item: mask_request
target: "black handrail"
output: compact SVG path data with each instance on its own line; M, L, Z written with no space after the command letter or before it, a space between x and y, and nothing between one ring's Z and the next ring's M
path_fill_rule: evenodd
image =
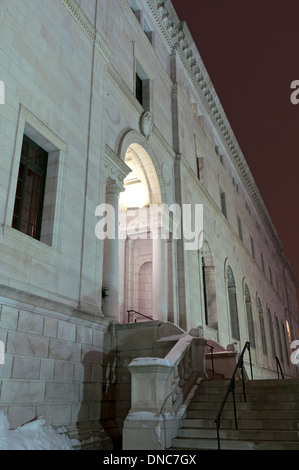
M244 364L243 359L246 349L248 349L249 355L250 367L251 375L251 379L253 379L252 365L251 358L250 346L250 342L246 342L246 343L241 353L233 374L225 393L224 397L220 406L218 412L214 421L216 424L217 436L218 446L218 450L220 450L220 421L222 412L225 405L230 392L232 392L233 396L234 414L235 422L235 426L236 430L238 429L237 424L237 418L235 396L235 381L237 373L241 368L242 376L243 387L244 401L246 402L245 378L244 369Z
M275 355L277 370L278 380L279 378L279 371L281 374L281 378L284 379L284 376L280 361L278 360L280 359L276 356Z
M130 317L131 313L134 313L139 315L152 321L153 321L153 318L139 312L135 310L131 309L132 310L127 310L128 316L128 323L130 323ZM136 320L135 321L136 323Z

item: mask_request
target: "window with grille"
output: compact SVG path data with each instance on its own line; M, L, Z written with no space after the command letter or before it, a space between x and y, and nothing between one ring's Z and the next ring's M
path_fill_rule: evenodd
M12 227L36 239L40 240L41 226L45 187L48 159L48 153L28 137L24 135L23 139L21 155L15 200Z

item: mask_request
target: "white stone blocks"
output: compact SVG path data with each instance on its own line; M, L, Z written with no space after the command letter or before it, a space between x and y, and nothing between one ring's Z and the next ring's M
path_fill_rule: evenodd
M23 357L15 356L13 366L12 377L16 379L31 379L36 380L40 378L40 367L41 359L38 357Z
M45 358L44 360L42 357L41 361L40 370L40 378L41 380L52 381L54 376L54 368L55 362L53 359L49 359Z
M8 420L12 429L14 429L36 418L36 406L34 405L29 405L25 406L19 405L17 406L10 406L8 412Z
M99 419L100 414L101 386L102 377L101 364L102 354L98 346L92 345L93 341L99 343L104 333L99 329L92 329L88 322L76 318L63 320L63 314L52 312L51 316L32 312L23 308L2 305L0 320L0 338L5 344L5 364L0 366L0 404L8 414L12 427L19 426L36 417L43 417L47 423L55 426L75 424L80 416L81 422L86 422L91 419Z
M81 357L81 345L75 343L69 342L65 342L51 339L49 347L49 358L68 360L73 361L80 361Z
M8 331L7 353L15 355L26 356L34 356L38 358L44 357L48 357L48 350L49 340L40 336L36 335L32 335L28 333L14 332Z
M19 314L19 319L18 330L24 332L28 332L28 333L41 335L43 331L43 327L44 321L43 317L24 311L20 311Z
M58 321L52 318L45 318L44 321L44 329L43 334L45 337L49 337L56 338L57 336Z
M69 404L65 404L61 405L53 405L51 408L51 413L50 422L49 424L53 426L58 426L67 425L71 423L71 405Z
M35 380L5 380L2 382L1 395L1 402L11 405L12 404L22 404L42 402L44 401L45 387L45 383Z
M45 395L45 403L61 403L79 402L79 383L69 383L53 382L46 384Z

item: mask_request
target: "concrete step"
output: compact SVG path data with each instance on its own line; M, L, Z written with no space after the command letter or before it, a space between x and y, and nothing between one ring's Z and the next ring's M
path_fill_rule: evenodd
M237 382L235 389L238 430L235 429L232 392L229 396L222 413L220 427L221 449L236 450L240 449L273 450L299 450L299 436L298 432L299 414L299 379L290 380L267 380L245 381L247 402L244 401L242 381ZM182 449L218 449L216 426L214 421L228 385L228 380L202 381L193 400L190 404L177 436L173 441L173 448Z
M272 429L281 430L289 430L298 431L299 415L296 420L291 416L290 419L273 419L273 414L271 411L268 418L264 419L260 417L256 418L248 417L247 419L243 419L243 417L238 416L237 424L239 430L251 429L260 430L274 430ZM216 425L213 419L200 419L196 418L192 419L186 418L183 422L183 428L189 428L216 429ZM235 429L235 423L233 414L232 413L229 419L221 417L221 428L226 429ZM291 419L294 419L292 422Z
M249 402L251 401L243 402L237 401L236 404L236 410L269 411L269 410L276 411L299 411L299 401L281 401L273 402L269 401ZM217 401L218 402L193 402L190 406L189 410L203 410L218 411L221 402ZM233 410L233 401L227 401L225 405L225 410Z
M220 434L220 438L228 440L255 441L278 441L283 442L288 441L292 442L293 441L297 442L299 447L298 430L290 431L281 430L277 431L269 430L261 430L251 429L239 430L223 429L221 425ZM178 430L177 437L182 438L196 438L206 439L208 438L213 439L217 437L216 429L211 429L191 428L183 427Z
M299 443L293 442L283 442L275 441L271 442L267 441L250 441L246 440L242 441L228 440L223 439L220 444L221 446L221 450L299 450ZM190 449L205 450L216 450L218 447L217 439L198 439L178 438L174 438L173 441L172 449L182 449L186 450Z
M254 381L247 380L245 383L246 393L261 393L265 392L279 395L282 393L288 393L299 394L299 382L296 380L283 380L277 381L277 384L276 384L269 380L272 383L267 384L266 381ZM230 381L213 381L211 382L203 381L198 389L197 396L202 395L207 395L223 393L224 394L227 387ZM237 393L240 392L241 394L243 386L242 382L236 382L235 388Z
M246 400L249 402L258 402L262 401L273 402L287 401L292 402L299 402L299 394L289 393L280 393L282 394L274 393L263 393L265 392L257 393L246 389ZM223 398L222 394L200 394L195 397L194 402L198 403L199 402L213 402L216 400L221 403ZM236 391L235 394L236 401L244 401L244 396L243 392ZM234 396L230 393L227 401L232 401Z

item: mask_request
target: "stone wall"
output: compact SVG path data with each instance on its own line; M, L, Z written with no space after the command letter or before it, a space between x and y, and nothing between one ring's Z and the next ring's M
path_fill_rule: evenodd
M103 350L105 343L105 322L93 322L89 320L44 309L15 302L6 302L2 299L0 314L0 339L5 345L5 364L0 366L0 408L7 414L11 427L15 428L33 419L43 417L47 424L55 427L64 426L71 435L80 439L83 446L86 440L101 447L109 448L110 442L100 425L102 389L102 370Z

